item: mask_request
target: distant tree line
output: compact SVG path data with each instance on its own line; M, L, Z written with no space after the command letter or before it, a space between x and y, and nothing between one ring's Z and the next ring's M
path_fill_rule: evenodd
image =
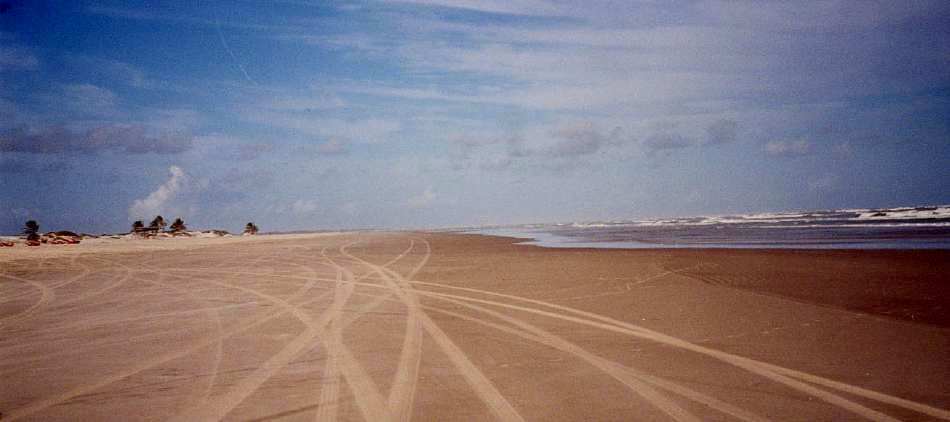
M145 226L142 220L137 220L132 223L132 233L151 232L158 232L163 231L167 224L166 223L165 218L158 214L151 222L147 228ZM182 232L187 231L187 226L182 218L179 217L174 220L170 226L168 226L171 232Z

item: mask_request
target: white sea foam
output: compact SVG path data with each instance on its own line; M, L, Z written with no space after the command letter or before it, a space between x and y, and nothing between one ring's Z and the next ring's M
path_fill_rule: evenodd
M848 209L805 211L751 213L745 214L698 216L667 218L600 221L578 221L567 223L529 224L507 227L519 227L523 229L540 230L547 228L565 229L618 230L624 228L738 226L745 226L765 228L852 227L946 227L950 222L950 205L931 206L883 208L877 209ZM891 224L895 220L906 222L899 225Z
M770 212L733 215L703 216L646 220L632 220L628 222L613 222L609 223L595 222L586 223L578 222L573 223L572 227L585 228L590 228L620 226L626 225L647 227L652 226L707 226L711 225L774 224L788 223L802 226L810 222L820 221L829 224L837 223L844 224L850 221L917 220L950 219L950 206L919 206L915 207L885 208L881 209L854 209L828 210L808 212Z
M926 207L868 210L862 213L856 218L861 220L870 219L884 220L897 219L903 220L926 219L939 219L950 218L950 206L942 206L938 207Z
M769 225L757 226L761 228L781 229L794 228L877 228L900 227L929 228L946 227L950 227L950 222L926 222L922 223L867 223L863 224L859 223L843 223L830 226L826 224L809 224L787 225Z
M950 205L934 206L927 206L859 209L749 213L745 214L600 221L577 221L569 223L520 225L498 228L505 236L534 238L533 244L564 247L609 247L630 248L653 247L738 247L775 248L950 249Z

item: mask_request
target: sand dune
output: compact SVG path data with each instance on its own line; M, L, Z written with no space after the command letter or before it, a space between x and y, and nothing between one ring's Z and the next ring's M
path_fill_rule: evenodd
M93 242L67 247L0 251L0 410L4 420L547 420L950 420L950 395L945 386L950 376L950 331L938 311L949 304L946 286L950 252L649 251L551 250L515 245L503 238L425 233L332 234L126 242Z

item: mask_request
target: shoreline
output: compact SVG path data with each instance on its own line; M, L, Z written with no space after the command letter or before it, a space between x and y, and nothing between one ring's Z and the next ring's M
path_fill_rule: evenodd
M536 230L476 229L455 232L462 234L474 234L505 237L519 240L519 244L560 249L586 248L593 249L623 249L627 250L646 249L757 249L792 250L950 250L950 239L920 239L916 238L871 240L867 239L846 241L842 240L830 240L806 242L784 242L777 240L746 242L661 243L630 240L598 240L560 235L551 232Z
M950 249L865 249L765 248L636 248L550 247L522 242L523 238L473 233L455 235L496 238L516 248L522 247L535 248L540 251L562 252L573 254L614 254L621 256L661 257L671 266L678 266L690 269L676 273L712 285L741 290L809 304L865 313L870 316L950 328ZM877 289L875 293L859 298L845 294L863 289ZM860 281L846 274L835 274L841 267L864 275ZM904 309L892 309L887 300L903 301ZM690 268L691 264L702 261L706 267L701 270ZM797 266L798 271L780 271L781 267ZM739 282L743 278L756 277L759 281ZM835 288L844 288L843 292L836 292Z
M867 247L805 246L796 247L783 244L772 246L768 244L738 244L734 245L724 244L665 244L639 243L635 246L628 246L628 242L584 242L578 241L566 243L549 244L537 238L500 234L481 233L472 231L458 232L441 232L415 231L427 233L439 233L493 237L511 240L513 245L536 247L546 249L571 250L610 250L633 251L659 251L682 250L713 251L823 251L831 252L840 251L876 251L889 252L912 251L950 251L950 246L931 247L881 247Z

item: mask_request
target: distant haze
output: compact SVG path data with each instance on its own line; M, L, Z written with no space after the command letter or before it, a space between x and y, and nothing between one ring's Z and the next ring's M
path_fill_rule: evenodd
M17 233L27 219L38 219L42 230L125 231L134 220L182 217L191 228L220 228L237 231L252 220L264 231L378 227L383 228L460 226L950 203L950 1L811 1L807 2L675 1L418 0L313 2L5 2L0 13L0 233Z

